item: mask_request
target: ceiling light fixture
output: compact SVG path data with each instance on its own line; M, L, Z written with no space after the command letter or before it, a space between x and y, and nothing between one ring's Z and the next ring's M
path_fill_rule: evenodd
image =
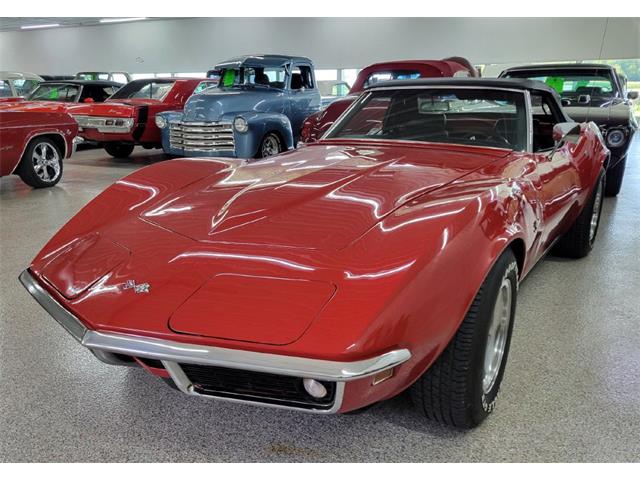
M102 19L101 18L100 23L110 23L123 22L138 21L147 19L147 17L130 17L128 18L108 18Z
M19 27L22 29L34 29L47 28L51 28L60 26L60 24L55 23L57 24L51 24L31 25L26 25Z

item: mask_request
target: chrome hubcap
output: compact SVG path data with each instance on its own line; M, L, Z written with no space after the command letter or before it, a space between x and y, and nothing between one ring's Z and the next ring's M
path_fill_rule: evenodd
M273 135L269 135L264 141L263 143L261 152L263 157L273 156L280 152L280 143L278 139Z
M604 182L600 181L596 193L591 220L590 223L590 234L589 239L591 243L595 238L596 233L599 220L600 211L602 202L603 183Z
M60 173L60 158L58 153L49 143L43 142L36 145L33 151L32 160L35 173L42 181L51 182L56 180Z
M509 326L511 315L512 293L512 284L508 278L503 278L495 303L489 328L486 348L485 352L483 376L483 391L486 395L491 391L495 384L501 366L507 340Z

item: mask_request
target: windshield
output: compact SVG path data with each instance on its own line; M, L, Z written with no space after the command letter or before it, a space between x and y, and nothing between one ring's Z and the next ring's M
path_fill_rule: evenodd
M394 80L401 80L416 79L420 77L420 72L416 70L392 70L390 71L385 71L375 72L369 75L363 84L363 88L369 87L378 83L383 82Z
M27 99L32 101L39 100L66 102L75 102L78 97L80 90L80 86L72 84L58 83L53 84L41 84L37 86L35 90L28 95Z
M382 140L399 140L458 144L504 148L522 151L527 148L527 126L524 93L511 91L474 88L461 89L447 88L431 88L375 90L362 95L351 110L337 122L326 138L344 138Z
M231 87L240 85L263 86L274 88L283 89L285 85L286 71L284 67L242 67L233 69L223 69L218 72L220 77L219 87Z
M586 69L555 69L546 71L544 70L518 71L510 72L506 75L509 78L524 78L541 81L545 83L555 90L563 97L573 98L582 95L589 95L593 97L610 97L617 96L617 92L616 85L609 69Z
M114 94L109 98L114 99L130 99L137 98L162 100L169 92L172 88L175 82L171 81L150 81L133 81L122 87Z

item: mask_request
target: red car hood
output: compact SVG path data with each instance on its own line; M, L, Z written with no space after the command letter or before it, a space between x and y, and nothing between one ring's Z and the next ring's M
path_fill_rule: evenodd
M131 99L119 101L109 101L100 103L84 104L72 107L68 112L73 115L81 115L107 117L129 118L134 117L136 108L141 106L158 105L160 101L152 99Z
M59 240L40 254L31 269L64 297L68 306L95 329L154 335L180 334L214 338L222 342L250 342L254 344L287 345L300 339L340 292L341 284L330 276L316 276L317 269L332 270L344 252L338 253L386 216L419 195L432 191L510 153L504 150L447 145L418 146L399 142L362 145L320 142L274 158L230 168L208 168L204 160L183 163L177 173L167 161L120 180L121 188L101 204L91 204L64 228L77 233L73 241ZM87 222L121 208L139 213L117 216L96 230L87 228ZM133 291L148 281L151 294ZM134 206L128 206L126 198L138 192ZM170 178L162 175L163 170L173 172ZM175 187L162 190L169 183Z
M141 214L142 219L196 241L271 245L335 251L343 248L392 211L415 197L453 181L491 161L498 155L504 155L509 151L447 146L419 147L401 144L359 148L317 144L271 160L245 165L226 178L207 177L167 197Z
M0 103L0 110L5 110L29 112L60 112L64 113L68 111L69 108L79 104L70 102L40 101L28 101L24 101L3 103Z

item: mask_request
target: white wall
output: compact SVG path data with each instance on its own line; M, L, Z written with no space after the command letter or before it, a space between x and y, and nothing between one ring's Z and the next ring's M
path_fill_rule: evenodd
M372 62L391 59L432 58L461 55L476 63L498 63L609 58L640 58L640 18L610 18L603 43L606 18L513 19L509 18L216 18L197 18L116 24L92 27L65 28L23 32L0 32L0 70L18 70L52 74L71 73L82 70L126 70L133 73L205 71L216 63L229 57L249 53L293 53L311 57L319 68L337 68L362 67Z

